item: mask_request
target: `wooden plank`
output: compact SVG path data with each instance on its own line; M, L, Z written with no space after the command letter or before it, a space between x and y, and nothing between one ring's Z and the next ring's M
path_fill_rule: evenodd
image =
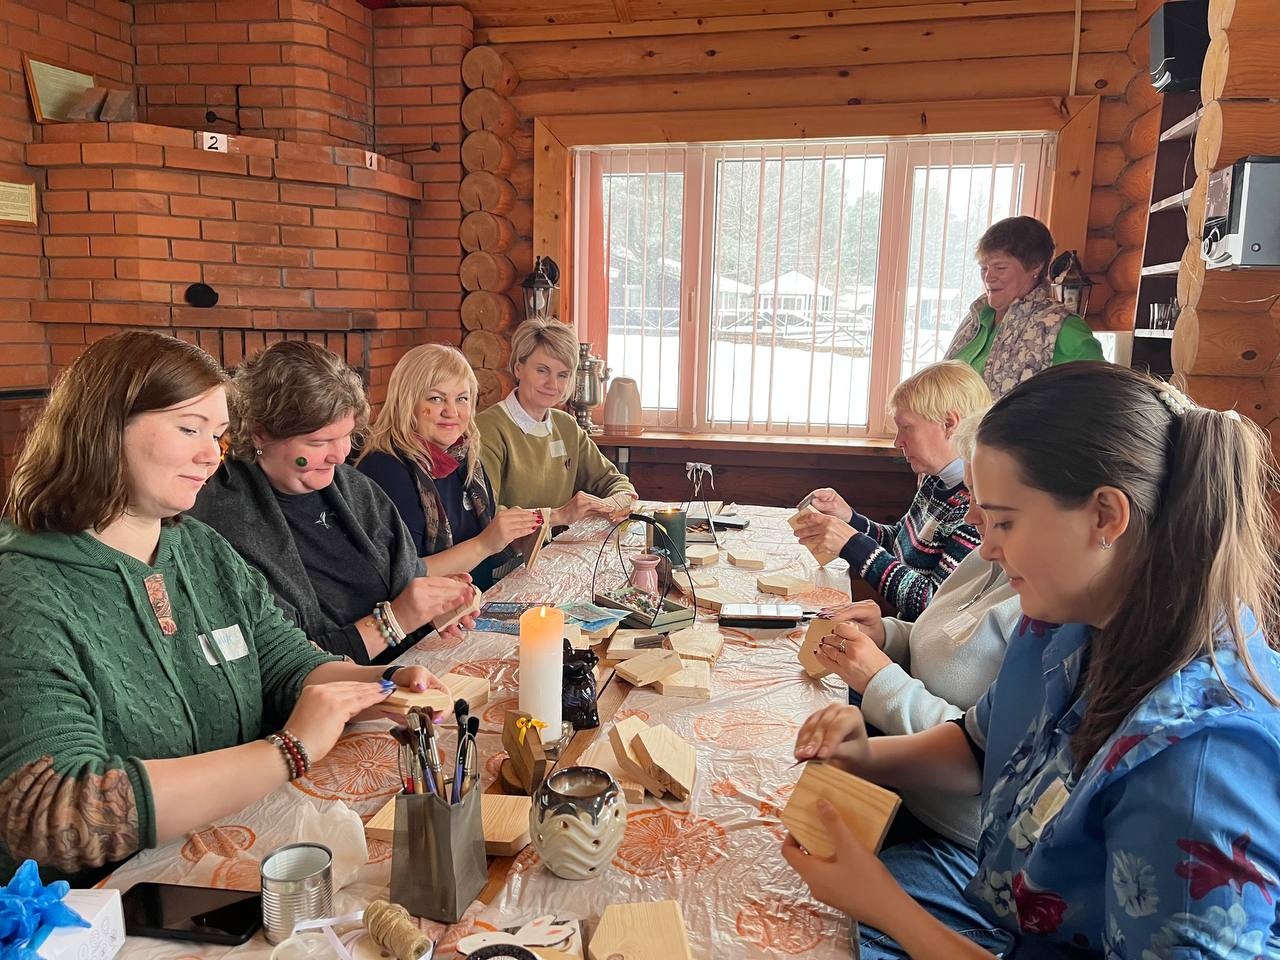
M781 820L802 847L813 855L829 859L834 852L829 829L816 807L818 799L825 799L832 804L859 843L874 853L878 851L900 803L898 795L829 764L811 761L807 763L781 815Z
M380 840L391 844L394 839L394 819L395 799L393 795L365 824L364 831L367 839Z
M678 654L667 648L648 651L624 661L614 668L616 675L626 680L634 686L646 686L678 673L682 668L682 662Z
M727 552L727 557L730 564L741 569L761 570L765 567L765 554L761 551L738 548L730 548Z
M947 60L916 64L906 71L901 64L868 65L855 70L839 67L744 71L726 74L650 77L619 77L539 81L522 84L512 103L523 117L585 113L623 113L656 111L784 107L845 106L853 103L1014 98L1040 95L1059 84L1065 90L1072 62L1069 53L1037 56ZM1080 57L1080 89L1120 94L1133 76L1133 65L1124 53L1098 53Z
M536 256L551 256L561 270L560 281L562 319L573 316L571 300L573 285L570 275L572 265L570 256L571 226L573 221L572 192L570 185L571 164L567 145L541 120L534 120L534 133L533 248Z
M650 630L642 629L619 629L610 640L606 655L607 659L611 661L627 660L638 656L650 650L669 648L667 638ZM643 645L637 648L636 641L641 641Z
M683 801L689 798L696 776L696 752L692 744L685 740L664 724L656 724L639 732L632 740L632 747L638 760L657 781L663 784L664 788L677 799Z
M539 121L561 145L686 142L753 139L806 139L857 136L893 136L1039 130L1058 131L1078 112L1096 100L1091 97L1036 97L997 101L953 101L859 105L834 110L830 108L763 109L559 116L543 117Z
M611 904L605 908L588 947L588 960L693 960L682 913L679 904L673 900L652 902Z
M1100 103L1100 97L1094 97L1061 128L1059 133L1048 215L1045 219L1058 249L1084 252L1086 244Z
M749 600L728 590L716 587L698 592L695 598L696 604L699 608L706 608L718 613L725 604L750 602Z
M655 778L640 761L633 747L634 738L648 727L638 716L632 715L616 722L609 732L609 741L613 749L617 762L626 775L643 786L647 791L657 797L661 797L665 792L665 785Z
M626 75L651 76L789 68L801 63L811 67L833 66L849 68L875 63L909 63L954 59L958 50L987 50L991 40L991 24L980 19L946 19L915 23L890 23L825 27L806 30L755 30L717 34L710 50L706 38L695 35L582 40L553 43L502 44L497 48L515 67L523 81ZM1071 53L1075 26L1073 12L1017 17L1001 24L1000 51L1006 56L1020 56ZM1098 12L1085 15L1081 49L1085 53L1125 51L1133 35L1133 14L1126 12Z
M412 707L430 708L438 711L442 711L451 716L455 699L465 699L473 713L488 702L490 694L490 683L487 678L445 673L441 680L449 690L448 694L438 690L417 692L399 688L383 701L383 705L405 713Z
M835 625L833 621L819 619L811 622L798 652L798 659L808 676L814 679L821 679L835 672L816 658L816 651L823 638L829 635L833 630Z
M642 17L631 20L619 17L619 23L577 23L561 21L555 24L526 27L497 27L477 29L475 42L488 44L541 43L610 38L698 35L773 29L790 30L831 26L973 18L999 18L1048 13L1074 13L1076 0L956 0L952 2L922 2L911 0L905 4L882 3L849 10L831 10L829 0L821 0L826 6L811 11L768 14L689 16L661 19ZM1133 10L1136 0L1083 0L1084 12L1099 12ZM618 3L634 0L614 0Z
M680 671L657 682L654 687L661 695L699 700L709 700L711 696L711 664L705 660L689 659L683 661L683 666Z
M530 844L529 817L533 799L526 796L511 796L499 794L485 794L481 796L483 829L487 856L514 856Z
M725 639L718 629L706 625L687 628L670 634L668 640L670 647L684 660L698 660L713 664L717 661L723 650Z
M686 560L690 567L714 565L719 562L719 550L714 544L691 544L686 547Z
M470 599L456 608L434 619L431 623L437 632L442 632L452 626L465 617L478 611L481 604L482 593L479 589L472 587Z
M785 574L779 573L764 575L757 578L756 586L759 592L788 598L816 589L816 584L811 580L806 580Z
M578 760L578 764L602 770L615 778L629 805L638 805L644 801L645 787L624 771L619 763L612 744L607 735L601 735L586 749Z

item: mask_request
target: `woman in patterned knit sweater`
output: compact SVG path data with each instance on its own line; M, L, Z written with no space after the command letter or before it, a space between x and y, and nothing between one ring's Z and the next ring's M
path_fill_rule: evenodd
M371 714L396 685L420 690L441 684L423 667L402 667L389 675L376 667L360 667L324 653L282 615L260 574L248 567L224 539L199 521L182 517L220 461L219 439L228 422L225 375L214 360L196 347L157 333L136 331L111 336L90 346L62 375L20 455L0 525L0 715L0 876L6 877L27 857L39 861L42 876L87 883L141 849L171 841L241 809L302 774L331 750L349 720Z
M991 406L991 394L980 376L965 363L946 361L926 367L898 385L890 396L889 406L897 431L895 443L921 481L909 511L896 523L880 524L854 511L847 501L830 487L813 491L811 502L818 512L808 512L795 531L801 542L812 550L838 554L850 564L850 577L861 577L888 602L896 606L900 620L912 622L922 613L943 581L980 542L979 532L965 520L971 498L963 480L963 462L954 448L953 435L960 421Z

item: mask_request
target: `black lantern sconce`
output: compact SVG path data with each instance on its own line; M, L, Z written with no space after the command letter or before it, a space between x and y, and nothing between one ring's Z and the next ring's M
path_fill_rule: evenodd
M560 292L558 287L559 269L555 262L549 257L538 257L535 261L534 269L522 282L526 320L536 319L546 321L559 318L560 302Z
M1050 266L1049 271L1053 296L1069 310L1083 319L1087 311L1093 283L1083 271L1076 251L1072 250L1057 257Z

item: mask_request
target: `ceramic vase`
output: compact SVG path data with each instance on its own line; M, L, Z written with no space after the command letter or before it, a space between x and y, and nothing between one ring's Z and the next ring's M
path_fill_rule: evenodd
M598 768L575 766L556 772L535 792L530 813L530 838L537 852L552 873L563 878L578 880L599 876L612 859L622 840L626 826L626 804L621 789L611 775Z
M630 558L632 569L629 581L632 586L649 594L659 595L659 586L658 567L661 561L661 557L655 554L641 554Z

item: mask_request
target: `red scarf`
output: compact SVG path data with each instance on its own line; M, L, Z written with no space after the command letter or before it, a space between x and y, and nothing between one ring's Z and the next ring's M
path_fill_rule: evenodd
M459 460L444 449L433 443L417 436L418 440L426 452L426 458L418 457L419 463L432 479L445 479L458 469L461 464ZM456 450L460 445L455 445Z

